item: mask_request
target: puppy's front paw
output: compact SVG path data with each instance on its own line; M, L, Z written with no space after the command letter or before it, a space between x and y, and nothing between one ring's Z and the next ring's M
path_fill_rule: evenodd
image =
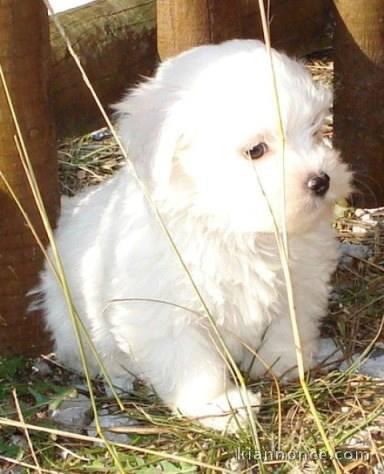
M193 408L191 413L186 412L190 410L183 410L184 414L191 416L196 417L200 423L207 427L220 431L225 431L229 433L233 433L237 432L248 425L250 421L249 416L258 413L261 401L260 393L253 393L247 390L242 390L241 388L233 387L202 406ZM248 405L252 411L249 415L247 407Z

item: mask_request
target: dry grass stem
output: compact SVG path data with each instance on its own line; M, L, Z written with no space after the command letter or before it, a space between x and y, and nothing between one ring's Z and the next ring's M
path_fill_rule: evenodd
M17 413L19 420L23 427L23 429L29 448L32 458L34 462L34 469L40 474L42 473L42 471L33 446L27 427L26 428L24 417L22 411L21 411L18 399L16 390L15 388L12 392Z

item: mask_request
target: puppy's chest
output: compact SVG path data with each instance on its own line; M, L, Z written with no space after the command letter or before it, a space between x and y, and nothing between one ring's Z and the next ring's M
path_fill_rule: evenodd
M244 245L206 240L204 245L193 245L185 252L187 263L191 271L192 275L217 322L227 330L238 334L246 335L252 339L261 333L273 318L281 310L282 302L282 279L281 268L278 259L255 247L253 243L244 242Z

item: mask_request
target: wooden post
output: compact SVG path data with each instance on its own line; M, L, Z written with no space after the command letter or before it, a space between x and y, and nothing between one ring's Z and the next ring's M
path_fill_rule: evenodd
M96 0L90 4L59 14L58 17L83 65L103 105L107 108L120 99L125 91L136 84L142 76L151 76L158 62L156 38L156 0ZM50 82L51 103L54 110L57 133L59 137L78 136L103 126L104 122L93 99L51 18L51 32L52 66ZM329 19L329 0L271 0L271 35L273 46L295 55L300 55L319 50L322 46L330 44L329 36L326 32ZM194 20L194 28L200 28L198 15L196 5L202 7L203 2L179 0L173 5L163 1L157 5L159 9L159 42L165 43L176 35L169 25L168 11L174 12L176 7L178 18L183 7ZM240 4L241 33L244 38L263 38L257 0L238 0ZM237 10L221 8L228 2L217 3L213 11L228 16L213 24L217 26L215 41L237 36L238 23ZM177 39L179 50L207 41L203 34L199 41L188 39L183 45L179 45L183 34L190 34L177 25L180 32ZM163 57L177 52L171 44L168 54L160 44ZM185 23L188 18L184 17L180 20Z
M334 114L335 144L342 152L344 159L351 164L356 173L356 185L358 192L354 200L355 204L366 207L384 206L384 0L334 0L336 19L336 27L334 40L335 58L335 95Z
M157 27L158 49L161 60L195 46L210 43L218 43L225 40L241 37L241 2L237 0L157 0Z
M0 4L0 60L12 98L25 142L30 156L51 221L55 221L58 204L57 163L54 132L48 104L47 84L49 65L49 37L47 12L42 0L23 0L21 8L19 0L2 0ZM42 254L15 203L8 192L3 180L0 177L0 354L18 353L35 354L49 348L49 338L43 333L41 321L37 313L27 314L26 310L28 302L25 294L37 283L37 276L42 264ZM42 237L44 235L38 214L14 143L15 128L5 96L4 89L0 83L0 168Z

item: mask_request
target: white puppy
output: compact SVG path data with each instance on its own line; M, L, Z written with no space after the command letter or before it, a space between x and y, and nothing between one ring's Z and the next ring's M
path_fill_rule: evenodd
M129 93L117 107L119 113L118 130L139 175L148 188L234 360L254 378L265 373L266 367L245 346L251 347L276 375L281 376L297 365L289 315L286 286L276 242L272 214L280 227L285 214L289 238L289 262L305 364L308 369L318 348L319 321L326 313L330 277L336 266L338 248L331 222L334 202L349 193L351 175L336 153L321 138L321 127L331 101L331 92L313 83L309 74L302 65L274 51L273 56L282 123L286 139L283 153L280 127L269 58L264 45L257 41L234 40L222 44L198 47L162 63L154 77ZM65 202L56 237L75 305L116 385L129 384L132 373L147 380L168 405L188 416L199 417L207 425L222 430L231 419L230 410L238 408L240 424L245 420L243 396L231 379L219 340L188 277L128 167L124 167L112 179ZM48 327L54 338L57 357L74 369L81 369L75 337L62 291L47 268L42 275L43 306ZM250 404L258 404L258 396L248 392ZM92 368L97 372L97 365L90 355ZM235 430L236 424L233 420L228 429Z

